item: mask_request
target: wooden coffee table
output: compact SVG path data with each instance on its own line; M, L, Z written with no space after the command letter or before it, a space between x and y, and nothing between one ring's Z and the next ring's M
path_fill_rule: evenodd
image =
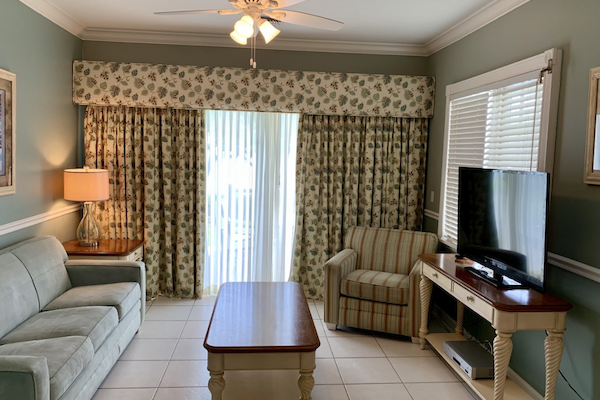
M221 400L225 385L224 372L228 370L259 370L298 369L300 374L298 381L302 400L311 400L311 392L314 386L315 351L321 345L301 286L296 282L256 283L226 283L221 286L213 312L204 344L208 352L208 368L211 377L208 384L213 400Z

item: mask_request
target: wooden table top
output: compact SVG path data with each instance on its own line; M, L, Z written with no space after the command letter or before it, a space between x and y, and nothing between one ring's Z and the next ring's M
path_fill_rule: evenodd
M307 352L314 351L319 347L320 343L301 285L295 282L270 282L232 283L222 284L218 295L204 344L205 349L215 353L265 353L288 352Z
M440 271L441 273L468 290L486 299L492 304L494 308L502 311L513 312L557 312L567 311L572 308L572 304L550 293L541 293L531 289L501 289L493 286L465 270L462 264L456 263L454 254L421 254L419 259Z
M77 239L62 243L68 255L81 256L99 255L108 256L127 256L143 245L143 240L110 239L103 239L99 240L98 246L90 247L79 246L79 241Z

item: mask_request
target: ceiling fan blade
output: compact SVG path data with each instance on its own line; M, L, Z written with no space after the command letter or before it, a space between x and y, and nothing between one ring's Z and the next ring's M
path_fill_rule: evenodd
M232 14L236 14L242 12L242 10L224 9L226 10L218 10L212 9L214 10L194 10L174 11L156 12L153 14L160 15L176 15L199 14L203 14L208 13L225 15Z
M343 27L344 23L332 19L296 11L284 10L277 9L273 12L265 12L265 14L270 17L281 21L287 23L309 27L333 31L337 31Z
M277 4L277 6L271 8L275 9L280 8L282 8L294 5L304 1L306 0L274 0Z

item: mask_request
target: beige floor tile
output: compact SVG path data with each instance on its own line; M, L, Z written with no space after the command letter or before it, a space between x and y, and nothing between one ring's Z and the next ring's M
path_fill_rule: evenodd
M207 351L203 345L204 339L180 339L178 343L172 356L172 360L207 360Z
M326 326L324 321L320 319L325 335L328 337L334 337L341 336L345 337L350 336L366 336L373 337L373 334L367 331L363 331L348 327L342 326L338 326L336 330L329 330ZM315 324L319 322L320 321L315 321Z
M170 361L159 387L192 387L207 386L210 377L206 361L202 360L203 361Z
M203 298L202 299L198 299L196 300L194 305L214 305L216 300L217 295L213 295L209 296L203 296Z
M169 361L118 361L102 384L100 388L157 388Z
M458 379L444 362L437 357L404 357L402 358L389 358L391 363L404 383L435 382L456 382Z
M387 357L436 357L436 355L429 347L425 350L421 350L419 344L412 343L409 339L405 340L398 340L383 338L376 338L383 351Z
M151 321L183 321L187 320L192 308L192 305L186 306L173 306L153 305L148 312L146 316L146 320Z
M194 306L189 316L188 320L198 320L209 321L211 318L213 310L213 307L209 305L205 306Z
M227 371L224 376L226 383L225 389L223 393L223 400L298 400L300 393L297 383L299 372L291 370L283 371Z
M159 339L174 338L176 339L180 337L186 323L185 321L150 321L146 320L134 338L147 339Z
M340 373L345 384L387 383L401 383L397 374L387 358L341 358L335 360L339 368Z
M156 393L154 400L211 400L211 396L210 392L207 387L195 387L191 388L159 388Z
M330 347L328 340L326 337L320 337L320 343L321 343L319 347L316 351L316 358L333 358L333 354Z
M185 326L181 335L181 339L200 339L205 337L208 327L209 321L188 321Z
M178 339L133 339L130 343L127 348L121 356L119 360L170 360L176 345L177 345Z
M158 296L154 301L153 305L162 306L193 306L196 300L192 299L183 299L173 298L162 296Z
M317 310L316 306L314 305L309 305L309 309L313 320L319 320L321 319Z
M325 315L324 314L324 303L321 301L315 301L315 307L316 307L320 317L323 321Z
M414 400L429 400L433 399L438 400L474 400L473 396L465 389L461 383L408 383L404 384Z
M144 388L142 389L99 389L91 400L153 400L156 389L154 388Z
M378 343L373 337L363 336L354 336L352 337L329 337L328 340L333 354L336 358L340 357L349 358L372 357L376 358L385 356Z
M316 329L317 333L319 337L326 337L326 336L323 325L322 325L321 321L314 321L314 325Z
M315 384L320 385L337 385L343 383L337 366L334 359L316 359L316 368L313 374Z
M343 385L315 385L312 392L312 400L349 400L346 389Z
M346 385L346 387L350 400L412 400L412 398L403 384L360 384L358 385Z

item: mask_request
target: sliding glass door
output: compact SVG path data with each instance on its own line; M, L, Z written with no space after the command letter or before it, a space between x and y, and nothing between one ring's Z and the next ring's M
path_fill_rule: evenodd
M207 153L206 208L206 253L203 295L216 294L221 283L251 281L286 281L291 271L295 217L295 173L298 114L244 112L232 111L205 111Z

